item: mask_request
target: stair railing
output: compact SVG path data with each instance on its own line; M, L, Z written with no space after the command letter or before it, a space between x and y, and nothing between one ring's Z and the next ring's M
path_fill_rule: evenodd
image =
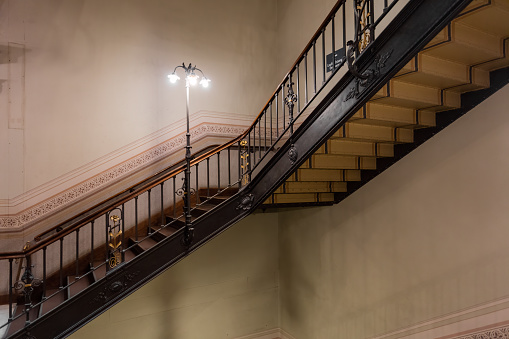
M242 190L247 186L282 143L292 138L294 131L310 113L312 104L346 62L353 73L363 77L357 70L354 60L369 50L369 45L374 41L376 27L398 1L350 0L339 0L319 28L249 128L242 134L231 141L193 158L190 163L191 187L181 187L186 165L181 163L163 171L144 181L85 211L77 217L68 220L38 235L33 246L20 252L0 253L0 269L8 274L0 278L0 286L8 285L3 291L8 293L9 319L6 324L0 324L0 330L22 316L26 319L25 324L30 324L32 309L43 309L44 303L64 290L68 290L81 279L92 279L94 272L104 268L108 273L126 262L126 253L139 243L164 228L171 227L181 229L184 215L178 197L187 194L194 194L193 211L200 210L213 199L237 189ZM25 260L26 264L23 279L13 282L13 260ZM18 302L15 294L16 286L24 297L20 302L23 306L22 312L14 312L14 305ZM291 160L297 158L297 149L290 149L288 155ZM74 282L64 281L68 275L74 275ZM347 10L348 3L353 4L353 13ZM351 21L355 22L353 27L346 25ZM133 239L131 243L126 243L129 238Z

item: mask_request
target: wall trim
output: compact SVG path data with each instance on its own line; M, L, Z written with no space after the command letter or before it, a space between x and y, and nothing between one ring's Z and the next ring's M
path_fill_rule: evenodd
M281 328L275 328L273 329L260 332L259 332L245 336L234 338L237 339L296 339Z
M15 231L25 229L35 222L80 200L146 167L164 160L167 167L182 159L185 142L185 119L181 119L166 127L110 153L89 163L11 199L0 199L0 231ZM204 111L200 111L190 115L190 130L192 143L195 151L215 144L220 144L232 139L245 131L252 122L252 118L248 116L235 115L231 113Z
M442 339L509 339L509 297L507 297L468 308L442 316L391 332L378 336L372 337L371 339L427 339L431 338Z

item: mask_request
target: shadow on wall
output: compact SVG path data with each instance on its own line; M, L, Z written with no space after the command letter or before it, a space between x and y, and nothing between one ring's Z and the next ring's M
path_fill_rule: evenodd
M5 43L0 45L0 94L4 88L3 83L8 81L9 73L7 69L2 69L2 65L17 64L24 61L20 60L24 56L27 51L24 45L15 43ZM0 0L0 9L2 6L2 0Z

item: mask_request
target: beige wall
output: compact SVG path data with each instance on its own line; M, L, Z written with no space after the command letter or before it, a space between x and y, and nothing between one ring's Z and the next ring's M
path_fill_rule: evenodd
M302 209L279 214L280 240L280 326L297 338L368 338L474 306L509 296L509 254L507 250L509 207L509 158L506 153L509 148L509 118L506 111L509 85L379 176L341 203L332 207Z
M332 207L297 209L268 214L254 214L233 227L73 335L72 338L104 338L115 333L127 337L174 338L232 338L253 333L262 333L249 338L273 338L261 335L266 330L281 328L295 338L418 338L459 337L464 333L494 328L509 318L509 255L507 250L508 226L509 182L506 178L509 167L508 148L509 118L505 113L509 91L507 86L341 203Z
M182 83L175 87L168 83L166 75L184 61L196 63L213 80L208 90L193 89L191 96L191 112L206 110L254 116L265 102L275 83L276 4L273 0L237 1L232 0L208 1L158 1L114 0L105 2L92 0L61 1L57 0L2 0L0 4L0 86L0 155L4 160L0 168L0 199L12 198L158 130L182 118L184 113L185 91Z
M146 338L177 339L194 338L220 339L237 337L276 328L278 323L278 301L277 214L255 214L243 220L133 294L75 333L70 338Z
M278 79L280 80L288 71L332 8L336 2L335 0L316 0L312 1L302 0L277 0L277 15L278 61Z

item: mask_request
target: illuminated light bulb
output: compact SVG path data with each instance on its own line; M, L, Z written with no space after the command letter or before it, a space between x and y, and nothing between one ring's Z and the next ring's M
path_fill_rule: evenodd
M190 85L193 86L197 84L198 82L199 76L193 73L191 73L191 74L187 76L187 78L189 82Z
M201 85L205 88L209 86L210 79L208 79L204 77L203 77L201 81L200 82Z
M180 78L177 74L173 73L169 75L168 74L169 81L172 83L176 83L176 81L180 80Z

